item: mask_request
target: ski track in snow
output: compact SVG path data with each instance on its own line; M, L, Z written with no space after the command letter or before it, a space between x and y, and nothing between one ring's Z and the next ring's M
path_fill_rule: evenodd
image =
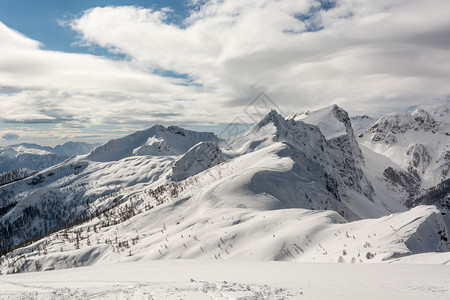
M82 299L152 299L156 300L163 299L288 299L292 299L302 295L302 292L296 292L282 288L273 287L268 285L263 285L229 282L218 282L194 281L189 283L135 283L123 284L119 283L99 288L90 288L86 289L74 288L66 288L50 289L46 291L42 291L24 292L19 294L13 293L5 297L0 296L0 299L53 299L57 300ZM19 287L36 289L36 287L23 285L18 285ZM45 290L42 286L38 288Z
M58 288L54 288L47 285L56 284L62 284L59 282L44 282L22 283L2 281L2 285L9 285L16 288L19 291L0 292L0 299L14 299L18 300L27 299L53 299L57 300L82 299L195 299L294 299L303 294L300 290L295 290L272 286L265 284L257 284L230 282L226 281L219 282L197 281L191 278L190 282L177 282L159 283L137 282L89 282L89 284L98 284L102 287L72 288L68 287ZM86 284L82 281L77 282L75 281L68 284ZM24 290L33 290L26 292Z

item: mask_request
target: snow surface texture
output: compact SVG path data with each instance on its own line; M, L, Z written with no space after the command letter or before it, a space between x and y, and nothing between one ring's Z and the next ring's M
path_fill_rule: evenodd
M415 183L415 174L398 160L387 155L389 151L376 152L378 141L366 140L377 127L372 127L357 139L354 134L348 114L339 106L332 106L300 117L296 114L286 119L273 110L245 133L229 141L221 141L211 133L199 133L175 127L156 126L110 142L86 155L75 157L32 176L0 187L0 249L15 247L28 239L33 241L3 254L0 259L0 270L3 274L64 269L85 266L112 268L111 264L153 260L187 259L343 263L368 263L426 261L426 253L445 252L439 263L445 263L449 249L446 220L435 206L419 206L409 209L406 202L411 182ZM402 151L421 154L423 149L441 149L449 137L441 132L441 125L417 125L413 122L431 121L421 113L421 118L403 114L393 121L411 128L416 135L427 134L435 128L435 136L423 147L403 144ZM238 292L231 297L258 298L259 293L269 293L273 299L299 296L296 289L280 291L277 297L275 287L250 284L250 291L242 291L243 282L229 280ZM200 286L206 286L207 296L225 297L217 281L183 283L187 294ZM405 134L412 130L379 121L391 134ZM428 114L438 124L445 123L445 108ZM120 285L118 292L124 298L140 289L128 289ZM143 290L149 298L153 287L144 282ZM163 293L175 290L175 286L162 285ZM415 189L419 195L426 190L419 183ZM58 298L67 291L51 289ZM425 160L409 160L419 168ZM68 296L81 290L67 290Z
M57 300L88 299L213 299L341 299L345 300L360 299L384 299L388 300L407 299L447 299L450 292L450 265L386 264L354 265L350 264L321 264L261 262L225 261L185 260L152 261L117 264L48 272L0 276L0 299L53 299Z

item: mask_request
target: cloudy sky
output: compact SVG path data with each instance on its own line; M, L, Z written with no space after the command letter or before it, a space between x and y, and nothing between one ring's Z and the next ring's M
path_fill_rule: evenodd
M159 123L165 125L174 124L196 129L219 129L231 122L250 122L245 109L262 90L284 114L296 111L311 110L336 103L354 115L365 114L376 116L421 105L450 104L450 0L379 0L375 1L357 0L239 0L127 1L87 0L71 1L49 0L1 0L0 8L0 145L27 141L53 145L69 140L102 141Z

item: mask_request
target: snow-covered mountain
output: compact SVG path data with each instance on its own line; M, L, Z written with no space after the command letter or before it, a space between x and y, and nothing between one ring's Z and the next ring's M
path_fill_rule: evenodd
M121 138L112 140L102 146L98 147L88 155L87 159L100 162L115 161L128 157L133 156L151 155L155 156L180 155L186 152L193 146L202 141L208 141L217 142L220 140L213 133L203 132L197 132L188 130L175 126L170 126L166 128L160 125L156 125L146 130L137 132Z
M59 163L67 159L69 156L80 155L88 153L96 147L101 145L97 144L90 144L82 142L68 142L62 145L59 145L53 148L51 147L41 146L36 144L24 143L16 145L12 145L4 147L0 147L0 173L11 171L16 169L25 168L32 170L39 171Z
M382 118L359 137L355 136L351 121L346 111L336 105L316 111L284 117L272 110L260 121L243 134L227 141L221 141L213 133L202 133L171 127L156 126L109 142L84 156L77 156L25 179L15 181L0 187L0 245L4 254L0 260L0 269L4 273L67 268L77 266L149 259L201 258L218 259L281 260L335 262L378 262L425 252L449 251L447 224L441 213L445 206L416 206L428 203L428 198L410 200L410 186L414 185L417 195L431 195L446 204L439 196L448 191L447 174L440 172L449 166L446 161L436 162L448 145L446 109L442 108L433 112L401 113L398 117L388 116L389 122ZM409 148L418 143L419 135L430 159L428 165L420 154L418 163L413 159L402 161L396 155L404 152L407 158ZM426 176L436 170L442 179L434 182ZM398 141L392 144L392 135Z
M96 143L92 144L91 144L83 142L74 142L70 141L68 142L67 142L62 145L58 145L54 147L51 151L53 153L60 156L73 156L86 154L93 150L95 148L101 145Z
M354 130L355 135L359 135L361 133L365 131L373 125L377 120L369 116L365 115L360 115L362 116L353 116L350 118L353 130Z
M447 107L442 106L428 111L419 108L410 113L406 112L385 116L381 118L371 127L359 136L358 141L365 152L365 157L381 156L379 163L373 165L373 170L382 180L388 184L388 188L404 192L403 201L410 201L426 189L432 188L449 178L450 164L450 114Z

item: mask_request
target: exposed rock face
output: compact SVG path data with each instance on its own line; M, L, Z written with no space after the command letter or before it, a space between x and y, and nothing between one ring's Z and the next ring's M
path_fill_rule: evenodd
M436 186L426 190L418 196L412 198L405 203L409 207L414 207L420 205L434 205L439 208L450 212L450 178L441 183Z
M437 168L437 172L438 171L436 175L440 177L441 181L444 180L449 177L450 165L450 150L446 150L446 151L441 152L439 156L436 161ZM450 148L450 145L448 145L448 148Z
M410 203L425 191L448 179L450 174L450 114L446 105L431 109L417 109L410 113L405 112L384 116L365 132L358 137L358 141L367 148L376 153L383 156L387 159L377 171L387 184L386 188L393 187L403 194L402 199Z
M409 163L410 167L415 169L422 173L424 173L426 168L428 167L431 161L431 157L426 148L427 147L422 144L414 144L407 150L407 154L410 158L410 162Z
M360 149L353 130L351 121L347 112L336 104L318 111L292 115L287 118L301 121L318 126L326 139L326 144L325 148L330 149L327 152L332 163L334 170L329 172L331 174L337 170L342 181L346 186L357 191L372 200L374 193L373 187L364 174L361 168L365 164L364 157Z
M422 109L418 109L410 114L405 112L406 113L400 113L398 114L385 116L379 119L369 130L370 132L374 133L373 140L378 141L385 138L389 133L394 134L401 134L405 133L410 130L418 131L422 130L426 132L429 131L436 133L439 129L440 125L429 113Z
M171 150L170 144L162 138L149 137L145 144L133 150L133 154L138 156L141 155L168 155L173 154Z
M425 222L421 223L414 233L404 242L408 248L412 253L430 252L444 252L449 251L448 235L448 231L442 216L439 212L435 212L428 217Z
M420 184L420 179L419 177L412 174L411 173L400 170L396 170L391 167L388 167L388 168L384 170L383 175L389 182L395 185L403 187L412 191L410 192L413 193L413 190L418 188Z

